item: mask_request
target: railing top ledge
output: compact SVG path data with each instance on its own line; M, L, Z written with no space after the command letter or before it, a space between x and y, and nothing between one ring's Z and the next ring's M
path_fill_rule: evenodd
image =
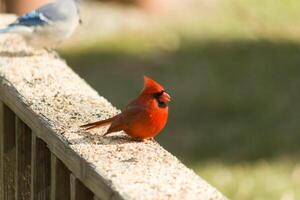
M157 143L151 141L143 142L134 142L122 133L116 133L109 137L102 137L98 134L101 130L88 134L77 127L86 122L108 117L118 112L107 100L101 97L61 60L52 55L45 52L37 53L26 46L20 37L12 35L0 35L0 99L10 106L19 117L30 126L33 131L46 142L49 148L90 190L103 199L211 199L218 200L225 199L222 194L208 184L193 172L182 164L173 156L165 150ZM14 16L0 15L0 26L12 21Z

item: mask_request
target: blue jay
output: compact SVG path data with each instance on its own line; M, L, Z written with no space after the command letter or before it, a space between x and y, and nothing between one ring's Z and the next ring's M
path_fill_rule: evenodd
M75 30L78 25L81 21L79 11L79 0L57 0L47 4L39 8L20 17L14 22L10 24L4 29L0 29L0 33L16 33L20 35L32 46L38 48L45 48L50 49L55 47L66 39L70 37Z

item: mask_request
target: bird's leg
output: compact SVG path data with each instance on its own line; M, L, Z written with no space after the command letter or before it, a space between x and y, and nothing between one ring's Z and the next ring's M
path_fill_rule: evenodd
M53 49L46 47L43 49L48 53L52 53Z
M152 137L148 139L150 141L155 142L157 141L153 138L155 137Z
M153 138L155 137L153 137L145 139L141 138L133 138L134 141L141 142L152 141L150 142L155 142L157 141Z
M144 139L136 137L137 138L133 138L134 141L139 142L144 142Z
M45 47L44 49L48 52L47 53L51 54L55 57L53 58L60 58L59 54L52 48Z
M42 49L37 51L33 54L36 56L41 56L45 55L45 51L44 50L46 49ZM48 52L48 51L47 50L47 52Z

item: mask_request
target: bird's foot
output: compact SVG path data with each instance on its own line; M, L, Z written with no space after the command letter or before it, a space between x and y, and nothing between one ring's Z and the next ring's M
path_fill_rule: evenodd
M47 53L50 54L55 58L60 58L59 54L53 49L51 48L44 48Z
M154 137L149 138L145 139L141 138L133 138L134 141L139 142L148 142L146 141L156 142L156 139L155 141Z
M42 56L46 55L46 52L43 50L37 50L39 51L35 51L34 55L37 56Z
M146 139L138 138L133 138L134 141L139 142L144 142L145 140Z

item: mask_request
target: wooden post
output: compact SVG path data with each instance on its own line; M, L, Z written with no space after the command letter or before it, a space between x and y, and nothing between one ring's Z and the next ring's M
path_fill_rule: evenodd
M6 10L6 12L10 13L14 13L20 15L33 10L34 9L40 6L49 2L49 0L5 0Z
M31 195L30 193L31 181L31 131L29 127L17 117L16 118L16 199L19 200L26 200L30 199Z
M15 116L13 112L6 105L1 102L0 105L0 125L1 131L0 129L1 145L0 143L1 151L1 179L0 183L2 190L0 199L7 200L15 200L15 178L16 158L15 135Z
M4 129L3 125L4 119L4 105L2 101L0 101L0 199L4 199L4 191L3 178L3 171L4 165L3 161L4 145Z
M78 180L72 173L70 176L70 186L71 200L93 200L93 196L94 196L92 192L82 184L80 180Z
M70 173L69 171L59 159L52 153L51 156L51 200L65 200L70 199Z
M3 149L4 144L3 141L4 131L3 122L4 118L3 107L4 105L2 101L0 101L0 199L4 199L3 188L4 187L3 184L3 155L4 147Z
M51 154L46 144L41 139L37 138L35 133L33 133L32 136L32 172L31 171L32 176L31 193L32 195L31 200L50 200L50 196L51 164Z

